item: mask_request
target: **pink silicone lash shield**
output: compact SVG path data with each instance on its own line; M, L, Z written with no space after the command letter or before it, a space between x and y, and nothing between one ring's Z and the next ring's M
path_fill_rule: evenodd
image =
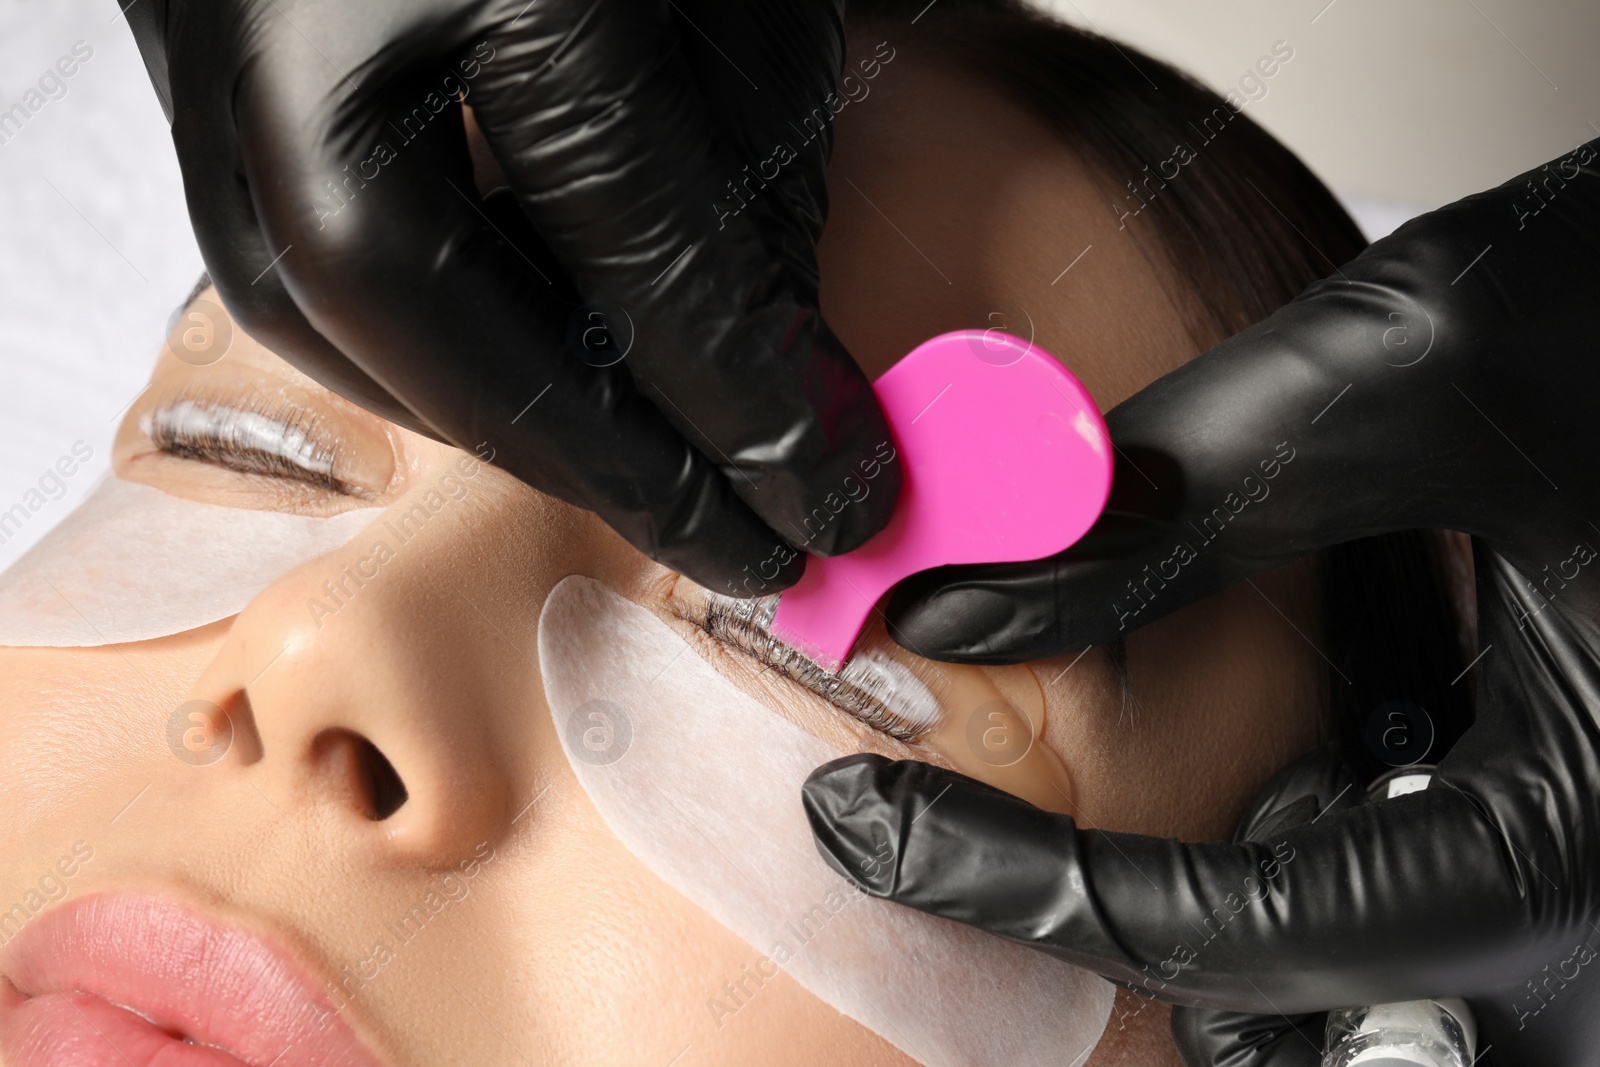
M832 672L841 667L880 596L911 573L947 564L1014 562L1043 558L1065 549L1085 534L1104 508L1113 476L1108 436L1096 404L1081 383L1048 353L1030 343L993 329L950 332L921 344L879 378L873 387L888 420L902 468L903 489L889 525L857 550L838 557L811 557L801 581L782 594L770 631Z

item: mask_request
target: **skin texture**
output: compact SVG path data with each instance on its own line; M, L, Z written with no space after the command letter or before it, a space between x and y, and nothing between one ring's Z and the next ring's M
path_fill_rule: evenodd
M330 614L310 610L324 583L369 554L374 534L281 578L236 618L165 639L96 649L0 649L0 906L22 896L76 841L88 842L94 856L65 887L74 898L109 889L153 887L262 932L295 953L320 982L367 958L385 930L469 856L481 859L468 896L444 909L355 995L344 1016L392 1064L909 1064L904 1055L780 975L719 1028L706 1003L759 955L654 877L611 837L568 770L545 705L535 656L538 607L568 574L588 574L669 619L676 581L589 514L530 490L502 472L338 401L239 331L222 362L199 370L163 354L151 389L129 413L115 451L119 474L216 503L317 512L382 503L393 520L452 474L467 489L432 515L357 594ZM871 377L923 339L948 329L998 325L1033 338L1080 376L1105 409L1198 352L1164 283L1160 258L1119 230L1093 171L1028 115L985 86L899 56L838 116L831 220L821 246L823 312ZM1186 608L1128 639L1126 691L1106 650L1026 666L1043 697L1043 743L1068 773L1060 807L1090 826L1199 839L1228 836L1243 805L1278 766L1317 742L1321 673L1311 573L1296 565ZM139 414L173 391L226 377L230 388L259 390L271 404L311 409L350 450L366 499L345 499L152 453L138 431ZM883 738L678 622L710 660L780 712L842 748L939 760L938 753ZM1175 1064L1165 1009L1122 996L1092 1067ZM236 741L221 762L198 768L175 759L164 738L171 711L189 699L211 700L233 718ZM357 737L372 742L395 767L410 796L389 819L370 819ZM960 668L1005 690L1019 668ZM1064 278L1057 275L1088 244L1094 247Z

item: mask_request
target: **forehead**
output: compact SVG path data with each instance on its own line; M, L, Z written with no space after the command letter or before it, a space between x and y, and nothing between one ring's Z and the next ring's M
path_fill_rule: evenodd
M946 330L995 327L1034 341L1068 365L1106 410L1197 353L1173 294L1175 280L1153 231L1119 227L1124 179L1101 173L1034 114L976 76L900 49L840 111L829 170L830 218L819 248L824 315L869 374L876 376L922 341ZM867 29L853 35L847 69L856 70L878 39Z
M288 383L322 392L320 385L249 335L226 311L215 288L207 285L194 293L174 316L168 335L158 352L152 371L152 380L160 384L205 377L210 368L225 364L229 367L269 373Z

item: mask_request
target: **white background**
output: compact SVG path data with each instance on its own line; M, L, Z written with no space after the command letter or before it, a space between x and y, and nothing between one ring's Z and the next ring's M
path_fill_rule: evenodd
M0 151L0 512L12 506L78 440L94 448L95 460L70 480L68 495L48 504L0 549L1 569L68 512L106 463L114 423L142 388L169 315L203 267L189 228L167 129L115 0L0 0L0 112L14 104L79 39L95 49L60 99L48 102ZM1280 39L1296 52L1246 112L1287 142L1349 203L1374 236L1415 213L1500 182L1599 133L1600 115L1600 2L1593 0L1252 0L1045 0L1065 17L1140 46L1225 92Z
M144 386L171 312L204 268L188 224L179 172L164 119L116 0L0 0L0 113L9 108L80 39L94 52L70 80L65 97L46 103L0 150L0 512L9 509L80 439L94 449L94 460L68 481L69 493L32 515L22 532L0 547L1 568L72 508L107 463L115 422Z

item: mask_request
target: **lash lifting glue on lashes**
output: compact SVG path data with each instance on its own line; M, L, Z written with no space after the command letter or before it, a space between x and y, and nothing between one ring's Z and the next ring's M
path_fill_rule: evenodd
M1329 1013L1322 1067L1469 1067L1474 1061L1477 1028L1469 1007L1457 998L1442 998L1343 1009ZM1368 788L1367 801L1391 798L1427 788L1435 770L1429 765L1412 765L1381 776Z
M811 558L800 581L782 594L771 627L773 636L796 648L829 672L839 671L878 599L903 577L942 565L1015 562L1045 558L1069 547L1088 531L1104 509L1113 476L1108 433L1092 396L1062 364L1038 346L997 330L946 333L923 343L878 378L872 385L892 432L903 469L902 494L888 525L859 549L839 556Z

